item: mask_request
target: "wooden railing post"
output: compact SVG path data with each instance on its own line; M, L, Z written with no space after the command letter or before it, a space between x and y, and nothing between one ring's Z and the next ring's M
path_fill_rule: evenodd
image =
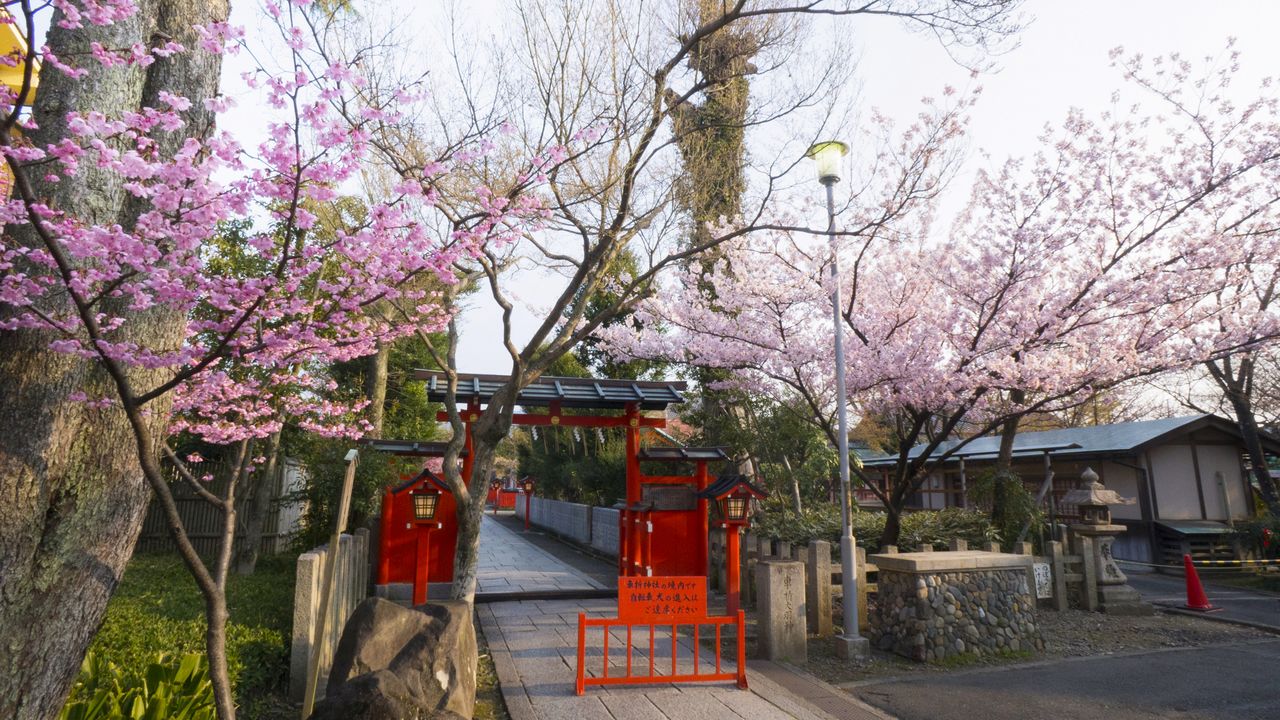
M1058 541L1052 541L1048 543L1052 577L1053 577L1054 609L1060 612L1066 611L1069 606L1066 590L1066 575L1064 555L1062 543Z
M829 542L822 540L812 540L808 547L806 569L806 596L808 627L810 632L821 637L829 637L833 631L833 609L831 579L832 568L831 547Z

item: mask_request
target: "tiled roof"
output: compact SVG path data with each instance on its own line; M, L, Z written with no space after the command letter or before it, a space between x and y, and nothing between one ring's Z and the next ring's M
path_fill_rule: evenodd
M685 382L616 380L606 379L542 376L518 393L516 404L523 406L547 406L556 400L565 408L623 409L627 404L636 403L641 410L660 410L673 403L683 403L685 399L682 393L687 387ZM503 375L460 375L458 377L457 399L462 404L472 399L486 404L510 378ZM414 370L413 377L428 382L428 399L434 402L444 402L447 384L444 373L438 371Z
M1188 432L1206 426L1237 434L1238 430L1233 422L1210 414L1199 414L1180 417L1085 427L1017 433L1014 443L1014 455L1023 457L1039 455L1049 449L1054 458L1127 454L1172 433ZM952 462L962 457L969 460L994 460L998 454L1000 439L997 435L974 439L947 459ZM897 459L896 455L875 454L862 456L864 466L876 467L893 464ZM950 441L940 445L933 454L940 455L960 441ZM926 445L918 445L910 450L910 458L919 457Z

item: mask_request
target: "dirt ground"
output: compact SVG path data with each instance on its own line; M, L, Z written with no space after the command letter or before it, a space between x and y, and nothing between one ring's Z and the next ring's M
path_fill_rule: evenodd
M1237 641L1275 637L1263 631L1180 615L1159 613L1149 617L1120 617L1074 610L1061 613L1042 609L1036 616L1047 645L1044 653L1020 653L991 657L966 656L939 664L916 663L891 653L875 650L869 660L850 662L836 657L831 640L811 638L808 646L809 660L803 669L828 682L837 684L919 673L945 672L959 668L1007 665L1059 658L1112 655L1132 651L1174 647L1190 647Z

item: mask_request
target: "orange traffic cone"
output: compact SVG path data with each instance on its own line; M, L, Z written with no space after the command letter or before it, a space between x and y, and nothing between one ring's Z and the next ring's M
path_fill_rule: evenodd
M1183 558L1186 582L1187 601L1184 608L1198 611L1209 611L1215 609L1208 599L1189 554L1185 554Z

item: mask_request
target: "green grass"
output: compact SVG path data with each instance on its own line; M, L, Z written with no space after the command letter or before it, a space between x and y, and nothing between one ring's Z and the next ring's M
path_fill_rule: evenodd
M121 584L110 601L103 625L90 648L99 656L119 666L124 672L142 672L158 653L204 653L203 599L181 560L172 554L148 554L135 556L128 565ZM228 584L228 606L230 617L227 633L228 664L242 718L262 720L296 716L286 700L296 558L292 556L262 557L253 576L244 577L232 575Z

